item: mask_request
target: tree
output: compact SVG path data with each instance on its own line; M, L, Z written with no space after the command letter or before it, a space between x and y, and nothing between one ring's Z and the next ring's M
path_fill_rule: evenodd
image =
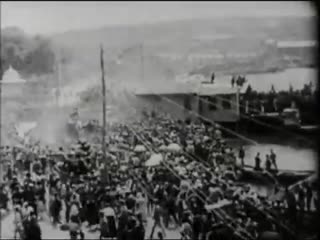
M33 37L27 35L19 29L15 28L8 28L2 30L1 39L1 60L2 70L0 74L4 72L8 69L10 65L20 73L24 77L29 77L35 74L39 75L51 73L54 71L55 57L52 47L51 42L47 39L39 36Z
M290 82L289 88L289 92L291 95L294 91L292 84Z
M275 94L276 93L274 85L272 83L270 93Z
M250 84L249 84L246 90L245 95L249 97L250 95L251 97L252 92L252 88Z

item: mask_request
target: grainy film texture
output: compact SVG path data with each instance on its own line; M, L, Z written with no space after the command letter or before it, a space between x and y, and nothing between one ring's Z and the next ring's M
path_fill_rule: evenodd
M1 1L0 131L0 239L38 240L43 239L96 239L141 240L148 239L211 240L222 239L231 240L306 240L317 239L317 212L319 205L317 178L316 139L319 134L316 107L317 71L315 54L318 50L315 7L309 2L44 2L17 2Z

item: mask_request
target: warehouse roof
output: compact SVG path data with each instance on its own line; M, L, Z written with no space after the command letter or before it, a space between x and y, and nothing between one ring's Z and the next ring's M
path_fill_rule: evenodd
M205 83L197 83L199 84L191 83L176 83L172 84L163 84L159 86L156 87L140 89L135 91L135 94L139 96L148 95L167 95L190 94L196 94L201 96L222 95L226 94L227 95L236 93L236 88L232 88L229 84L228 86L224 85Z
M281 41L277 42L277 47L280 48L290 48L307 47L315 47L317 45L316 41L313 41L307 40L305 41Z

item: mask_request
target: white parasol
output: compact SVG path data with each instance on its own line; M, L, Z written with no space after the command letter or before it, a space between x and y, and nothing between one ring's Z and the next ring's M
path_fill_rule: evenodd
M174 143L170 144L167 148L167 151L174 152L179 152L183 149L178 145L179 144Z
M146 148L142 145L137 145L134 149L135 152L145 152L146 150Z
M205 142L209 140L211 139L207 136L204 136L203 139L204 143Z
M123 164L120 168L121 171L126 171L128 168L128 166L124 165Z
M159 148L160 151L166 151L167 149L168 148L164 145L161 145Z
M190 182L185 180L182 180L180 184L180 188L183 190L188 190L191 186Z
M225 199L223 200L222 200L217 203L209 205L205 205L205 207L208 211L221 208L228 205L232 204L232 202Z
M160 164L163 160L163 156L160 154L154 154L149 158L150 159L146 161L145 165L150 167L152 166L156 166Z

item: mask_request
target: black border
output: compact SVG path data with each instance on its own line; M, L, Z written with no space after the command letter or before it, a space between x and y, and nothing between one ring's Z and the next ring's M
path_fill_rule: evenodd
M317 102L315 111L320 114L320 83L319 78L320 80L320 74L318 66L319 56L320 58L319 50L320 34L319 19L318 21L319 13L319 5L320 5L318 1L312 0L314 1L308 1L312 6L316 12L316 17L315 30L317 37L318 44L317 51L314 56L316 65L317 65L318 80L317 97ZM2 89L0 84L0 146L2 146L1 136L2 134ZM320 172L320 132L319 130L318 137L318 167L317 165L318 175ZM5 1L0 1L0 46L2 46L1 41L2 40L1 35L2 30L1 21L1 17L2 9L1 4ZM0 61L0 82L2 79L3 71L2 65L2 61ZM320 180L318 177L318 195L319 197L320 187ZM320 222L320 213L318 210L318 222ZM13 239L7 238L1 238L1 240L11 240ZM2 221L0 221L0 229L5 225L2 225ZM320 229L319 227L318 238L319 240L320 238ZM56 240L54 239L56 238L52 238L48 239L42 239L45 240ZM1 47L0 49L0 59L1 57ZM61 240L63 240L63 238L58 239L57 237L56 239ZM0 155L0 162L1 160L1 153ZM318 123L320 126L320 121ZM66 240L70 240L68 239L66 238ZM173 239L171 240L175 240L177 239ZM99 239L98 237L97 240Z

